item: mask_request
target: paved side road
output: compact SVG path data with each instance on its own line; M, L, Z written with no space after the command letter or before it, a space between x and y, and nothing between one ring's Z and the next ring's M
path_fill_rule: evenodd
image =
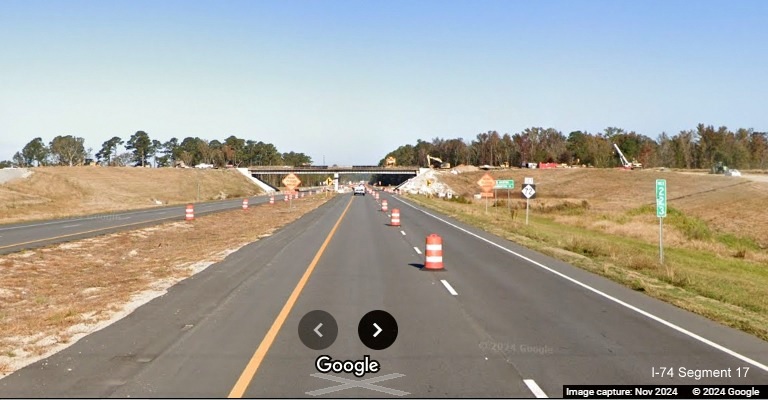
M149 226L173 220L184 220L186 205L174 205L149 209L109 213L55 220L39 221L4 225L0 225L0 255L18 251L115 232ZM200 203L195 204L195 216L236 209L242 207L242 198ZM267 194L249 198L249 204L254 205L260 204L270 201ZM283 201L283 195L276 195L275 201Z
M653 299L582 270L518 246L385 193L390 208L400 209L402 227L387 226L389 219L372 197L339 196L269 237L253 243L175 287L109 327L88 336L68 348L0 380L0 397L474 397L562 397L562 384L763 384L768 381L768 343ZM374 310L388 311L397 321L397 336L390 346L380 350L366 347L374 330L364 329L363 316ZM300 337L329 331L315 323L300 325L301 318L317 309L332 315L339 331L324 350L312 350ZM349 373L320 373L316 362L324 354L334 360L375 360L381 369L359 376ZM433 232L443 237L444 271L424 271L425 237ZM682 370L697 373L730 369L734 377L700 378L681 376ZM662 368L674 368L674 376L653 375ZM734 375L748 367L747 377Z

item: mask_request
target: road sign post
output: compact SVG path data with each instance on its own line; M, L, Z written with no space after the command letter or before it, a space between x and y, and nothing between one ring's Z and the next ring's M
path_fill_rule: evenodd
M492 178L490 174L487 173L476 183L481 187L482 191L482 196L486 197L486 215L488 210L488 197L493 196L492 192L496 181Z
M299 186L301 182L299 178L295 174L291 173L284 178L282 182L291 194L290 195L289 207L292 208L292 202L294 189Z
M508 211L511 211L510 198L510 190L515 188L514 187L514 180L496 180L495 183L494 189L505 189L507 190L508 198Z
M528 225L529 215L529 201L531 198L535 198L536 192L534 183L533 178L527 177L524 180L523 188L522 188L521 192L524 198L526 198L526 225Z
M659 247L660 263L663 264L663 220L666 216L667 212L667 197L666 180L662 179L656 179L656 204L657 216L659 219Z

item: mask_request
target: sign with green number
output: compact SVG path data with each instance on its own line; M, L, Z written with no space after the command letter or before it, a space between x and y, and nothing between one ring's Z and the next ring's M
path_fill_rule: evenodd
M662 179L656 179L656 203L657 217L662 218L666 217L667 213L667 197L666 180Z

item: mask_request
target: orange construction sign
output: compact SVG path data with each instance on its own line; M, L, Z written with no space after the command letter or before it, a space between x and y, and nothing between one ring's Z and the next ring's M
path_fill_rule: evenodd
M477 183L481 188L484 193L488 193L492 192L496 182L490 174L486 173Z
M299 186L301 182L299 178L294 174L290 173L292 174L287 175L282 181L282 182L289 191L294 191L295 188Z

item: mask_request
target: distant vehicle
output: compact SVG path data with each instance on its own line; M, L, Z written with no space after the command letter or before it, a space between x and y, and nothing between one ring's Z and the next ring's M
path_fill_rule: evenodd
M215 166L211 164L201 163L196 165L195 164L195 168L204 169L211 169Z
M363 185L359 185L355 187L353 193L354 196L358 195L362 195L365 196L366 190L365 192L365 188Z
M739 171L735 169L731 169L725 172L726 177L727 176L735 176L739 177L742 176L740 172L741 171Z

